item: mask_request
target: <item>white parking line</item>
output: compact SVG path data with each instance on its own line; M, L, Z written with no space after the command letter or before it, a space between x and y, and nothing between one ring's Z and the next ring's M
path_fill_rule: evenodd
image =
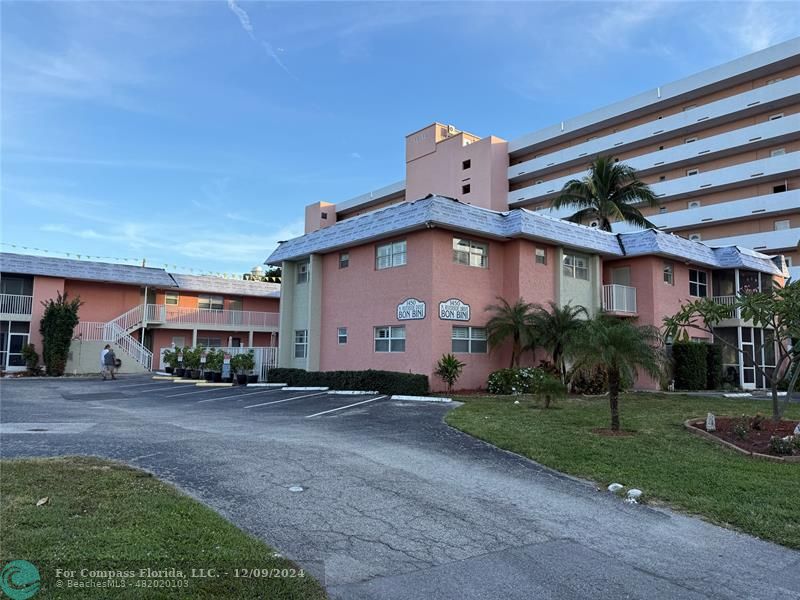
M327 394L327 392L320 392L318 393L310 394L288 398L276 401L274 401L252 405L245 406L244 408L251 408L280 403L288 401L311 397L314 396L318 396Z
M330 413L360 405L382 399L388 397L384 395L362 401L341 407L336 408L309 415L305 418L310 418Z
M215 388L210 388L195 390L189 392L185 392L174 394L164 396L164 398L170 398L188 395L207 392L216 391L229 391L231 388L221 387L217 387Z
M217 400L233 398L239 398L251 395L268 393L276 391L281 391L279 390L283 388L275 388L271 389L261 390L257 391L248 393L242 393L221 397L213 399Z
M155 386L153 387L161 386L165 385L165 382L157 383L149 382L151 383L146 383L130 385L124 385L118 386L118 389L126 389L147 386Z

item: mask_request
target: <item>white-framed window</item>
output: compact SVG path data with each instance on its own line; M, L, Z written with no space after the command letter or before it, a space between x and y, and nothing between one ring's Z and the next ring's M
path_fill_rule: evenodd
M689 295L695 297L707 297L707 273L704 271L689 269Z
M197 337L197 345L202 346L206 348L217 348L222 347L222 342L221 338L203 337Z
M695 234L690 234L688 238L691 241L696 241L698 242L702 240L702 236L698 233L693 233Z
M183 336L176 336L172 337L172 345L177 348L181 348L185 346L185 337Z
M696 137L688 137L690 138L685 138L684 142L688 144L688 143L692 143L697 141L698 138Z
M776 220L774 223L774 230L777 231L790 229L790 220L786 219L788 220Z
M547 253L545 248L538 248L538 246L535 250L535 260L536 264L540 264L545 265L547 264Z
M306 262L298 263L297 267L296 280L296 284L306 284L308 281L309 266L309 262L307 260Z
M339 269L349 268L349 262L350 258L349 256L349 252L341 252L339 255Z
M462 170L467 170L471 168L471 159L467 159L462 161Z
M697 200L693 200L695 201L690 201L686 204L688 209L693 209L700 208L701 206L701 201Z
M468 353L485 354L487 351L487 333L484 327L452 326L452 353Z
M698 175L700 171L698 170L700 169L690 169L686 171L686 175L689 176L691 176Z
M294 340L294 358L304 359L307 358L308 342L308 330L296 330Z
M348 332L347 327L339 327L337 330L337 340L339 345L347 344L348 338Z
M564 276L577 279L585 280L589 281L589 261L587 256L576 254L564 254L562 270Z
M406 342L406 337L405 326L383 326L374 328L374 348L375 352L387 352L391 353L398 352L405 352Z
M203 309L207 309L222 310L224 307L224 300L223 296L215 295L203 294L198 295L198 308Z
M781 156L786 154L785 148L780 148L776 149L772 149L770 153L770 157L772 157Z
M482 268L488 268L488 244L474 241L467 239L453 237L453 263Z
M663 267L663 279L664 283L670 285L674 285L674 267L673 263L669 262L664 262Z
M463 184L462 187L462 194L469 194L471 191L471 184Z
M769 121L772 121L777 120L784 117L784 113L778 113L769 116Z
M384 269L402 266L407 264L407 246L405 240L402 240L376 246L376 269Z
M165 305L179 305L179 293L175 292L165 292Z

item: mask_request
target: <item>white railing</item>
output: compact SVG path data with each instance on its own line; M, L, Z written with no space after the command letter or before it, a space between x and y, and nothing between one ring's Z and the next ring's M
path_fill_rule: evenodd
M277 328L279 323L279 313L196 308L183 307L168 305L148 304L146 312L147 322L154 323L213 326L239 326L249 328Z
M143 323L144 311L144 304L139 304L108 323L112 323L126 333L138 327Z
M259 374L259 381L263 382L267 381L267 370L278 367L278 347L274 346L262 347L242 347L215 347L214 350L221 350L226 353L233 355L246 353L252 350L254 355L255 365L254 372ZM159 349L159 366L162 370L166 366L163 359L165 351L174 349L171 347Z
M4 314L27 315L32 315L32 296L8 294L0 294L0 313Z
M627 313L635 314L637 311L636 292L636 288L617 284L612 284L608 285L603 285L603 309L608 312Z
M80 322L73 333L74 337L83 341L98 341L114 344L149 371L152 367L152 352L122 329L113 321L107 323L101 322Z
M736 315L736 311L733 307L736 301L737 297L734 295L728 295L724 296L713 296L712 299L715 303L725 306L730 306L731 308L728 312L728 318L732 318Z

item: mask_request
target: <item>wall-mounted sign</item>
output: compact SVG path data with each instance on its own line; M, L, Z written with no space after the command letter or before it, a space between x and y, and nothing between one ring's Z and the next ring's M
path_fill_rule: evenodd
M397 306L397 320L420 320L425 318L426 312L426 306L424 302L413 298L408 298Z
M439 303L439 318L443 320L468 321L470 320L470 306L457 299L453 298Z

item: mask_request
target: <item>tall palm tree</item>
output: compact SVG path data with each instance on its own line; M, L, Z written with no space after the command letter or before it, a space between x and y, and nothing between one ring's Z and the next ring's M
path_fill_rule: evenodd
M574 356L579 366L583 368L605 367L608 375L608 387L611 416L611 431L618 431L620 426L619 419L619 395L623 380L633 381L636 371L641 370L655 377L660 374L663 361L663 355L660 345L661 339L657 329L650 326L639 326L627 319L600 315L586 322L581 334L579 343L574 346Z
M532 346L530 322L533 305L520 298L512 305L502 298L498 298L499 303L487 306L486 310L492 315L486 325L488 343L491 348L495 348L501 345L510 338L512 342L511 368L518 366L521 354Z
M584 306L567 304L562 307L552 301L548 303L549 309L539 305L534 306L531 318L531 326L538 345L543 348L551 355L554 364L560 373L562 383L566 383L566 370L565 357L567 352L576 341L579 333L589 316Z
M560 195L553 203L553 208L570 207L577 208L576 212L566 219L575 222L583 222L589 220L597 220L599 229L611 232L613 221L623 221L644 228L652 228L656 226L645 218L634 204L639 203L652 207L659 205L657 199L649 186L639 179L635 169L624 164L615 162L610 156L597 156L591 164L589 174L580 179L572 179L565 184Z

